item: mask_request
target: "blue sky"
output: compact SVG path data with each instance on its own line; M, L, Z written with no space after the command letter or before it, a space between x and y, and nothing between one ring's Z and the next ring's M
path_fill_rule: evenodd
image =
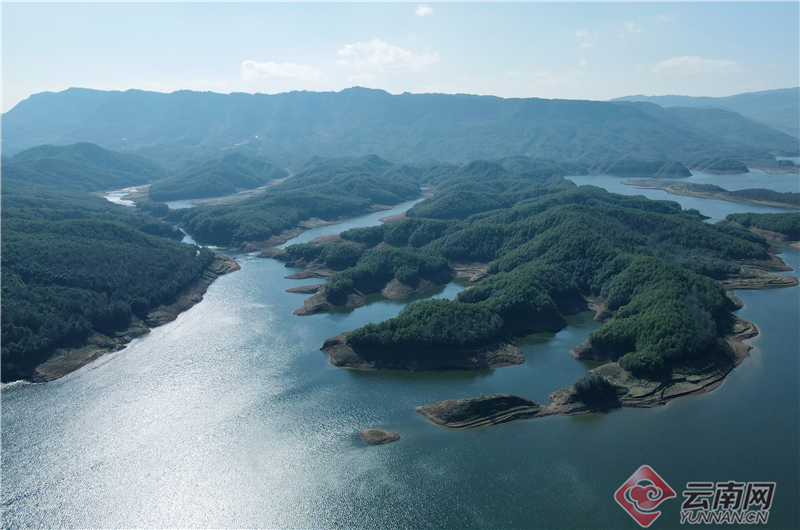
M383 89L393 93L422 92L471 93L515 97L602 99L634 94L675 94L721 96L751 91L798 86L800 75L800 3L769 3L169 3L2 3L2 100L4 112L33 93L77 87L124 90L134 88L167 92L180 89L274 93L295 90L329 91L356 85Z

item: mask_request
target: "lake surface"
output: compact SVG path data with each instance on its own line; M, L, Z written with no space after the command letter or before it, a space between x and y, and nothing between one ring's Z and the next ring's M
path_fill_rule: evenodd
M200 201L219 200L237 198L248 195L252 195L258 188L241 191L224 196L205 198L168 201L166 203L170 209L175 209L192 208L198 205L191 201ZM136 188L126 188L109 192L103 197L111 202L128 207L135 207L135 201L123 198L128 195L133 191L137 191Z
M108 193L104 196L107 200L113 203L127 207L135 207L135 202L131 200L125 199L123 198L131 193L131 192L136 191L136 188L127 188L120 190L112 191Z
M480 372L360 372L334 368L319 348L327 337L396 315L406 303L373 296L366 307L307 317L291 316L305 298L283 289L320 280L290 281L283 263L237 252L242 269L212 283L203 302L130 345L50 384L5 384L2 391L3 527L74 527L467 528L639 528L613 500L614 491L642 464L649 464L680 494L687 481L776 481L777 487L768 528L797 528L800 523L800 385L798 288L737 292L746 305L738 314L756 323L763 333L751 341L751 355L719 388L707 394L682 398L656 409L628 409L576 417L549 417L474 430L452 431L433 425L412 408L438 400L504 392L515 393L546 403L548 394L582 377L592 365L572 358L567 352L598 326L587 312L569 317L570 326L556 334L536 334L519 341L528 361L520 366ZM616 177L584 177L613 191L673 200L719 219L732 212L756 209L735 203L686 198L619 185ZM293 243L367 224L411 206L407 203L392 210L305 232ZM398 443L374 448L362 443L356 431L369 427L392 429L403 436ZM661 504L662 515L650 528L679 528L679 498ZM417 297L453 297L466 285L462 280ZM800 266L800 251L785 246L782 257L796 272Z
M672 195L663 190L651 189L642 189L622 184L622 182L633 178L608 175L567 176L566 178L580 185L591 185L604 188L612 192L627 195L641 195L654 200L670 200L680 203L684 209L694 208L711 218L707 221L713 223L723 219L730 213L756 212L761 213L784 213L796 210L766 206L744 204L722 201ZM723 175L698 172L692 172L692 177L669 179L678 182L690 182L700 184L713 184L729 190L736 190L752 188L764 188L782 192L800 192L800 174L771 174L751 168L750 173L729 175Z

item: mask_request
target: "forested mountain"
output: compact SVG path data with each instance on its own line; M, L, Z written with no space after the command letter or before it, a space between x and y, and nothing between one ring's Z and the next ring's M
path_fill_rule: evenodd
M172 226L100 198L79 192L46 187L3 179L2 195L2 379L7 381L30 376L32 368L48 359L58 347L82 347L93 332L112 334L127 328L134 316L144 318L148 311L161 304L171 303L184 288L198 281L213 258L213 252L175 241L183 235Z
M92 191L117 189L146 183L165 177L163 168L140 156L112 151L89 143L79 143L71 145L63 146L43 145L31 148L2 160L2 175L4 182L13 181L21 181L66 189Z
M797 145L786 151L783 146L742 145L703 130L684 117L680 125L669 123L629 103L536 99L506 99L488 96L429 94L392 94L379 90L352 88L335 93L293 92L273 95L233 93L229 95L183 91L166 94L131 90L123 92L73 88L59 93L42 93L31 96L3 116L3 143L7 153L45 142L60 144L88 140L110 148L137 152L170 164L188 157L215 158L221 148L237 146L285 164L309 155L338 156L377 155L396 162L463 162L483 158L501 158L517 155L592 163L599 159L627 157L684 161L701 157L755 158L797 153Z
M724 97L697 97L672 95L660 96L646 96L640 95L617 98L611 101L645 101L665 107L702 107L727 109L738 113L745 117L800 139L800 87L790 88L740 94Z
M424 172L416 167L393 164L373 155L361 158L324 159L316 156L303 163L305 169L283 182L268 188L261 194L232 205L199 207L189 210L183 215L182 223L195 239L206 243L239 246L246 242L260 242L297 226L298 222L315 218L330 220L366 213L377 205L392 205L418 197L420 193L419 181Z
M252 157L239 153L230 153L218 159L207 161L180 174L157 182L149 187L149 198L156 201L165 201L223 196L232 194L239 190L257 188L274 180L287 177L289 173L262 157Z
M708 138L722 138L731 144L773 151L792 152L797 150L800 143L798 138L776 130L765 125L748 119L733 111L719 108L708 108L674 107L664 108L651 103L638 102L633 104L650 114L667 123L684 128L690 127L707 133Z

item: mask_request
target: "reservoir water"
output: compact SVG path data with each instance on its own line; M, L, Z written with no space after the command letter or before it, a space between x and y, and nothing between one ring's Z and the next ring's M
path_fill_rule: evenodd
M586 313L570 317L570 326L556 334L536 334L519 341L528 361L520 366L481 372L360 372L334 368L319 348L327 337L396 315L408 301L392 301L376 296L363 308L307 317L292 316L305 297L283 289L319 280L293 281L283 278L292 271L276 261L237 252L242 270L217 279L201 302L169 324L59 380L45 384L13 383L2 388L2 478L3 526L7 528L230 527L309 528L639 528L612 498L615 491L642 464L650 465L680 494L688 481L775 481L777 486L768 528L797 528L800 523L800 377L798 326L800 315L798 288L737 292L746 305L738 314L756 323L762 334L752 340L751 356L718 389L652 409L627 409L576 417L550 417L467 431L450 431L428 422L412 408L438 400L504 392L515 393L546 403L548 394L584 375L593 365L573 359L567 352L599 325ZM586 182L618 192L673 200L720 220L728 213L758 209L730 202L692 199L618 185L617 177L585 177ZM305 232L295 242L357 226L364 226L411 206L409 202L392 210ZM358 438L357 431L370 426L399 432L403 439L389 446L368 447ZM679 498L661 504L662 515L651 528L679 528ZM418 297L454 297L465 282L456 282ZM800 251L787 246L781 256L798 274Z

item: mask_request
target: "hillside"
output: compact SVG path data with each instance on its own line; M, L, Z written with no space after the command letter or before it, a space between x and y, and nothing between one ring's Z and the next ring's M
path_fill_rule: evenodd
M707 134L709 138L721 138L732 144L762 149L774 153L796 151L800 144L797 138L748 119L738 113L729 110L718 108L703 108L675 107L663 108L651 103L632 103L649 114L673 126L685 128L689 127L697 129Z
M374 155L357 159L350 158L326 159L315 157L303 164L306 168L283 182L268 188L264 193L231 205L198 207L185 212L178 210L176 215L182 214L182 224L197 241L210 244L240 246L246 243L263 242L287 230L296 229L299 223L316 219L328 221L357 215L415 198L420 195L419 179L422 174L420 169L407 166L397 166Z
M149 187L149 198L156 201L164 201L216 197L232 194L239 190L260 187L274 180L288 177L287 172L261 157L249 157L240 153L230 153L218 159L205 162L178 175L157 182Z
M459 293L455 300L426 300L410 304L395 318L368 325L327 341L322 350L331 353L334 364L352 367L421 369L470 366L480 369L512 361L493 362L501 345L514 343L514 338L541 331L557 332L568 324L565 316L587 308L582 297L593 297L605 308L600 312L605 323L592 333L581 351L585 358L615 361L628 373L659 381L686 364L727 358L718 341L733 329L735 304L716 280L736 280L742 273L741 260L768 269L774 265L765 239L737 227L705 224L697 212L684 211L677 203L614 194L591 186L578 187L558 176L508 175L500 166L478 161L438 178L436 196L412 207L404 219L342 233L342 246L361 245L352 255L351 265L336 271L315 297L326 297L329 307L342 306L354 296L378 292L396 282L413 288L447 267L447 263L483 263L487 274L473 278L474 286ZM311 255L313 244L287 248L288 253ZM334 245L322 245L320 256L338 256Z
M800 139L800 88L781 89L739 94L726 97L697 97L672 95L660 96L650 96L636 95L613 99L612 101L645 101L665 107L710 107L726 109L736 112L745 117Z
M104 351L117 349L134 336L163 321L151 314L154 309L180 301L183 310L200 299L205 288L217 275L209 276L207 272L215 257L213 252L177 242L183 235L171 225L84 193L12 181L3 183L2 193L2 381L24 378L48 380L75 369ZM46 370L39 368L51 359L66 356L57 365ZM192 300L181 300L187 289L195 289ZM85 353L72 355L66 350L82 349Z
M3 179L20 181L65 189L92 191L116 189L147 183L164 177L164 172L161 167L142 157L131 154L118 153L89 143L78 143L65 146L42 145L28 149L2 161Z
M674 160L703 157L753 158L768 157L775 147L741 145L701 129L685 118L680 125L667 122L631 104L576 100L510 99L488 96L403 93L399 95L358 87L335 92L294 92L271 95L234 93L229 95L183 91L168 94L131 90L123 92L72 88L63 92L35 94L3 115L3 139L5 152L13 152L44 142L62 144L86 140L115 150L134 151L173 165L179 158L217 157L221 148L236 147L286 164L314 154L325 156L363 156L371 153L395 162L441 162L462 163L481 158L503 158L516 155L591 163L599 159L627 157Z

